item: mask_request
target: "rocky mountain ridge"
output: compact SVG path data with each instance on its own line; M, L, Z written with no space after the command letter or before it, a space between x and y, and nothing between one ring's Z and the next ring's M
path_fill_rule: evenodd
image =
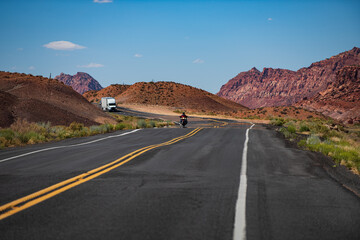
M242 72L222 86L217 95L224 98L237 102L252 109L261 107L276 106L289 106L304 99L308 99L325 90L332 83L336 80L336 73L345 66L360 65L360 48L354 47L352 50L341 53L328 59L313 63L308 67L302 68L297 71L293 71L284 69L280 69L264 68L262 72L254 68L246 72Z
M62 73L54 78L58 80L69 86L70 86L76 91L81 94L91 90L100 90L103 88L99 83L98 81L88 74L84 72L77 72L77 74L73 75Z
M309 110L321 112L324 115L329 116L337 120L341 121L345 123L360 123L360 66L346 66L337 72L335 81L330 84L327 89L317 94L313 97L309 99L303 100L295 105Z

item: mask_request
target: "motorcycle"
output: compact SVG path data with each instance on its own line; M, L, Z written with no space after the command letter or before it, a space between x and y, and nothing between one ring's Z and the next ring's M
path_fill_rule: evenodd
M185 126L187 123L187 119L185 118L180 118L180 126L181 128L185 128Z

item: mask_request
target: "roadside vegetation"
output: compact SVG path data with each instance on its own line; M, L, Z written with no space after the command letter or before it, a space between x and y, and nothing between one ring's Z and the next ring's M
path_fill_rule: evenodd
M88 127L81 123L74 122L67 126L53 126L48 122L31 123L24 120L18 120L12 124L9 128L0 129L0 148L19 146L30 144L41 143L45 142L62 140L68 138L83 137L112 132L119 130L128 129L163 127L173 125L173 123L160 120L150 119L146 119L130 116L125 116L114 114L112 114L118 124L108 124L96 125Z
M291 119L276 118L271 120L271 124L279 127L279 131L288 139L291 141L295 141L300 147L311 151L320 152L332 158L337 165L341 164L345 166L356 174L360 175L360 125L355 125L351 127L346 127L338 123L336 123L332 120L311 119L302 121Z

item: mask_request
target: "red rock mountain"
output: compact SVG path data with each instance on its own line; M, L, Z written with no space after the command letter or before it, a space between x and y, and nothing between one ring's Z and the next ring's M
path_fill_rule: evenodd
M89 91L84 93L83 96L90 102L99 102L102 97L115 97L117 96L128 89L130 86L131 85L119 84L113 84L109 86L98 91L94 90Z
M306 109L320 112L325 115L346 123L360 123L360 66L348 66L343 68L337 72L335 81L328 86L326 90L317 94L313 97L307 100L301 101L295 105L302 107Z
M115 123L114 119L104 113L71 88L56 80L42 77L16 73L0 72L0 127L8 127L18 119L25 119L31 122L45 122L49 121L55 125L68 125L74 121L82 123L88 126L103 123Z
M284 69L280 69L264 68L262 72L254 68L249 71L240 73L223 86L217 94L219 96L234 101L250 108L254 108L270 106L286 106L291 105L303 99L308 99L323 91L336 80L336 73L345 66L360 65L360 49L355 47L352 50L341 53L328 59L311 64L309 67L302 68L297 71L293 71Z
M72 75L62 73L54 78L56 79L71 87L76 91L81 94L88 91L93 90L100 90L103 88L102 87L97 80L96 80L88 74L83 72L78 72L78 73L72 76Z

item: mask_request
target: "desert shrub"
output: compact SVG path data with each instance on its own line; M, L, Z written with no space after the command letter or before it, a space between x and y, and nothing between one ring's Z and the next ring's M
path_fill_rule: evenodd
M45 136L40 133L34 132L35 131L31 131L29 132L23 133L19 133L18 138L21 142L22 143L27 144L25 143L32 144L43 142L47 140L46 139Z
M137 126L139 128L146 128L146 124L145 120L141 119L139 121L138 119Z
M69 129L73 131L79 131L83 129L84 128L84 124L75 122L73 122L69 125Z
M0 130L0 137L1 137L7 140L12 140L15 136L15 132L13 130L9 129L4 129Z
M115 125L115 130L121 130L125 128L125 124L121 123L119 123Z
M0 149L4 148L5 147L9 145L7 145L7 141L4 137L0 137Z
M309 145L313 145L320 144L321 142L320 138L318 136L314 135L311 135L307 138L306 143Z
M37 123L38 127L39 125L40 127L45 129L49 131L51 128L51 124L48 120L48 122L41 122Z
M282 118L276 118L278 119L273 119L271 120L271 124L277 126L283 126L285 122L286 121Z
M296 127L293 125L289 125L287 128L288 131L293 134L296 133Z
M75 131L76 136L79 137L85 137L90 135L90 131L88 127L85 127L80 130L78 131Z
M97 134L102 133L102 127L97 125L92 125L94 126L90 126L89 130L91 135L93 135Z
M114 125L110 124L105 124L103 125L104 127L104 133L110 132L114 130Z
M156 125L154 121L150 121L149 123L149 127L152 128L154 128Z
M310 128L306 125L302 123L303 124L300 124L299 132L306 132L310 131Z
M298 142L298 146L302 147L306 147L307 146L306 139L302 139Z
M327 129L329 130L325 131L323 137L328 138L337 137L341 137L341 133L337 131Z
M296 137L296 135L292 132L289 131L288 128L284 127L283 126L280 130L280 131L284 136L284 137L288 139L292 139Z
M134 129L137 127L135 126L137 125L133 124L127 123L129 124L125 124L125 129Z
M15 132L24 133L32 131L35 132L44 132L45 130L43 127L35 123L31 123L24 119L17 119L9 128Z

